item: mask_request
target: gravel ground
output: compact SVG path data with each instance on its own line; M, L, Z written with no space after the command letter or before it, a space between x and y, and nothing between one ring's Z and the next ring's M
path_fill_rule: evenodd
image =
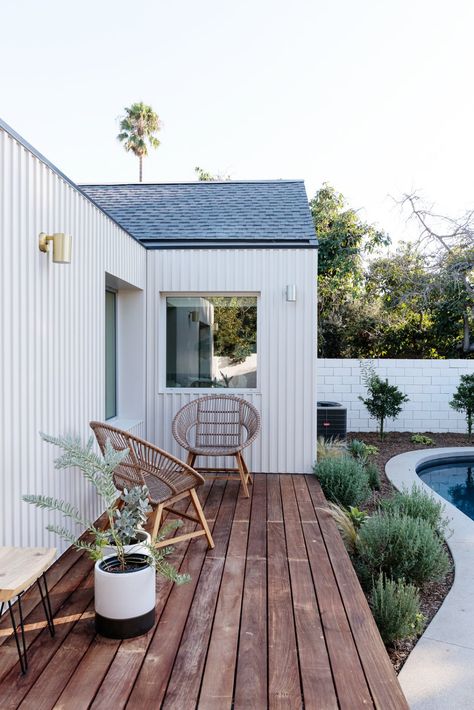
M383 442L380 441L377 433L350 432L347 436L348 439L358 439L378 447L380 453L372 458L379 468L381 481L381 490L373 493L371 500L363 508L369 512L376 509L378 501L382 498L390 497L393 493L394 489L385 474L385 464L392 457L408 451L430 448L425 445L416 445L411 442L412 433L406 432L388 432ZM421 600L421 610L427 620L427 625L434 616L442 604L454 581L454 567L451 560L451 569L443 582L426 585L420 592ZM422 432L435 441L434 447L445 447L470 446L467 435L463 434ZM389 655L398 674L410 652L416 643L417 639L401 642L395 647L388 649Z

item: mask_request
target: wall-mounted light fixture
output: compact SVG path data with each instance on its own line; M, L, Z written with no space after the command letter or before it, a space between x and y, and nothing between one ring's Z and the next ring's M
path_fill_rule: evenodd
M55 233L51 235L42 232L39 236L39 249L43 252L49 252L49 242L53 241L53 262L58 263L71 263L71 244L72 240L71 236L63 233Z
M286 286L286 301L289 302L295 302L296 300L296 286L295 284L291 284Z

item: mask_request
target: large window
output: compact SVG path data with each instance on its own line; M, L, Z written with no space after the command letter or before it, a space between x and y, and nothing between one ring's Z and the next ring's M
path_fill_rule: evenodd
M106 313L105 322L105 418L109 419L117 416L117 327L116 302L117 296L115 291L110 290L106 290L105 299L105 309Z
M257 298L253 296L202 296L182 297L172 296L167 298L167 334L166 379L167 387L192 388L257 388Z

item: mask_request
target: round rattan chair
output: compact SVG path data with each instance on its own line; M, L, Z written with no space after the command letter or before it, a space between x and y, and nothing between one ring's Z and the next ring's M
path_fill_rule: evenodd
M252 480L242 453L258 436L261 424L259 412L251 403L237 396L220 394L200 397L185 405L174 417L172 428L174 438L188 453L187 464L194 468L194 463L198 456L215 457L235 457L237 468L208 468L195 467L197 471L207 474L212 478L240 479L245 497L249 497L248 485Z
M195 522L199 527L196 531L176 536L170 539L155 543L156 547L167 546L191 538L205 535L210 548L215 546L195 488L204 483L203 477L189 465L148 442L105 423L93 421L90 424L103 454L108 440L116 451L128 450L128 454L116 468L113 475L115 485L119 491L137 485L147 485L149 492L149 499L154 515L152 538L156 537L165 510ZM173 504L189 496L197 517L172 509Z

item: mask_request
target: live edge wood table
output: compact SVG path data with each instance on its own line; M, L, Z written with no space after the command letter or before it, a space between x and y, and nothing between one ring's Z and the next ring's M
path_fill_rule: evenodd
M28 667L24 623L21 602L21 596L28 588L36 582L39 589L49 631L54 637L54 625L45 573L53 561L56 553L56 548L0 547L0 617L3 612L5 603L8 604L13 631L20 661L21 670L24 675ZM21 633L21 648L12 602L17 596L20 629ZM40 582L42 579L43 587Z

